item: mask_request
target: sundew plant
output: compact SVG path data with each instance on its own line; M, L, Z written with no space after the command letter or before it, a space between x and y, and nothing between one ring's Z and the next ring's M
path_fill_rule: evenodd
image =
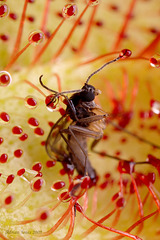
M0 239L7 240L13 239L18 240L41 239L48 240L69 239L78 240L82 239L111 240L125 239L144 240L160 240L160 137L160 94L160 5L159 0L23 0L0 0L0 129ZM81 90L90 75L89 84L100 90L94 101L105 117L103 122L98 118L92 126L97 127L94 131L103 133L102 138L96 141L92 135L83 135L87 141L87 148L82 147L96 173L96 177L92 180L86 172L80 175L72 161L72 151L67 143L71 137L69 133L64 134L65 139L61 138L59 132L63 129L67 128L65 124L55 124L62 117L69 125L73 123L66 111L70 106L68 99L73 95L72 90ZM46 140L52 127L54 129L51 140L54 144L55 151L51 151L51 156L46 150ZM82 140L76 137L75 146L80 143L84 145ZM83 127L89 130L90 124ZM94 115L99 115L95 109Z

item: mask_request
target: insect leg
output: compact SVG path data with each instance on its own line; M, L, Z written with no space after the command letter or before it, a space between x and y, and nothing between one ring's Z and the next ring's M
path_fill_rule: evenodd
M101 120L106 118L108 116L105 114L103 115L96 115L84 118L78 120L78 122L84 123L82 122L89 123L90 123Z
M131 163L131 161L127 159L121 158L120 158L116 156L111 155L104 152L103 151L103 156L106 157L119 161ZM95 153L100 155L101 153L101 152L94 149L101 139L96 139L92 142L91 146L91 150ZM137 165L141 165L152 164L149 162L145 161L141 161L139 162L134 162L135 167Z
M111 155L106 153L103 153L103 156L116 160L121 161L128 161L130 160L123 159L116 156ZM96 139L92 142L91 147L91 149L94 153L99 154L100 154L100 152L94 149L101 139Z
M156 144L155 144L152 142L148 140L144 139L144 138L137 135L122 127L117 124L116 123L109 120L107 121L113 126L129 135L133 137L138 139L139 140L143 142L159 149L160 149L160 146Z

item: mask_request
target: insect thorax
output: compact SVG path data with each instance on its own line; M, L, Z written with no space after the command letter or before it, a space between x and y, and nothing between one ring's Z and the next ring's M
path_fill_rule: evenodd
M94 101L96 93L95 95L95 88L91 85L85 84L82 88L83 91L78 93L73 94L70 98L69 101L71 101L74 106L76 112L75 113L75 114L74 114L72 109L68 106L67 108L67 112L72 120L75 121L77 121L75 117L75 115L76 113L76 117L79 119L86 118L94 115L96 114L92 112L92 108L93 109L95 105ZM81 123L77 124L85 127L86 126L87 128L88 124L84 123L79 124Z

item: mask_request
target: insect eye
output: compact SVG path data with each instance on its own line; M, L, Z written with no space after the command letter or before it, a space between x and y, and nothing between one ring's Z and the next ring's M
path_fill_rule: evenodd
M85 91L83 92L82 92L81 96L83 101L88 102L93 101L95 98L95 94L91 91Z

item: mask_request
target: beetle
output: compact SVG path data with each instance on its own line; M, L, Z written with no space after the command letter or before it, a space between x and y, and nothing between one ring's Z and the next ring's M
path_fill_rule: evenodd
M78 173L83 176L89 176L92 181L95 181L96 177L96 172L89 161L87 145L87 138L93 138L93 140L97 141L101 139L103 135L103 131L106 126L106 117L109 115L99 107L95 102L95 97L101 93L100 90L96 89L93 85L88 84L91 77L96 74L100 71L106 66L112 63L117 61L125 56L125 51L122 55L122 51L118 57L106 63L95 71L89 76L81 89L61 92L58 92L49 88L43 84L42 79L43 75L40 76L39 80L41 85L45 88L53 93L53 96L51 100L47 105L48 107L51 103L57 105L60 97L65 99L66 107L65 114L61 117L56 122L51 129L45 144L46 151L50 158L55 158L59 161L63 163L65 158L66 162L73 164ZM67 94L72 94L69 98Z

